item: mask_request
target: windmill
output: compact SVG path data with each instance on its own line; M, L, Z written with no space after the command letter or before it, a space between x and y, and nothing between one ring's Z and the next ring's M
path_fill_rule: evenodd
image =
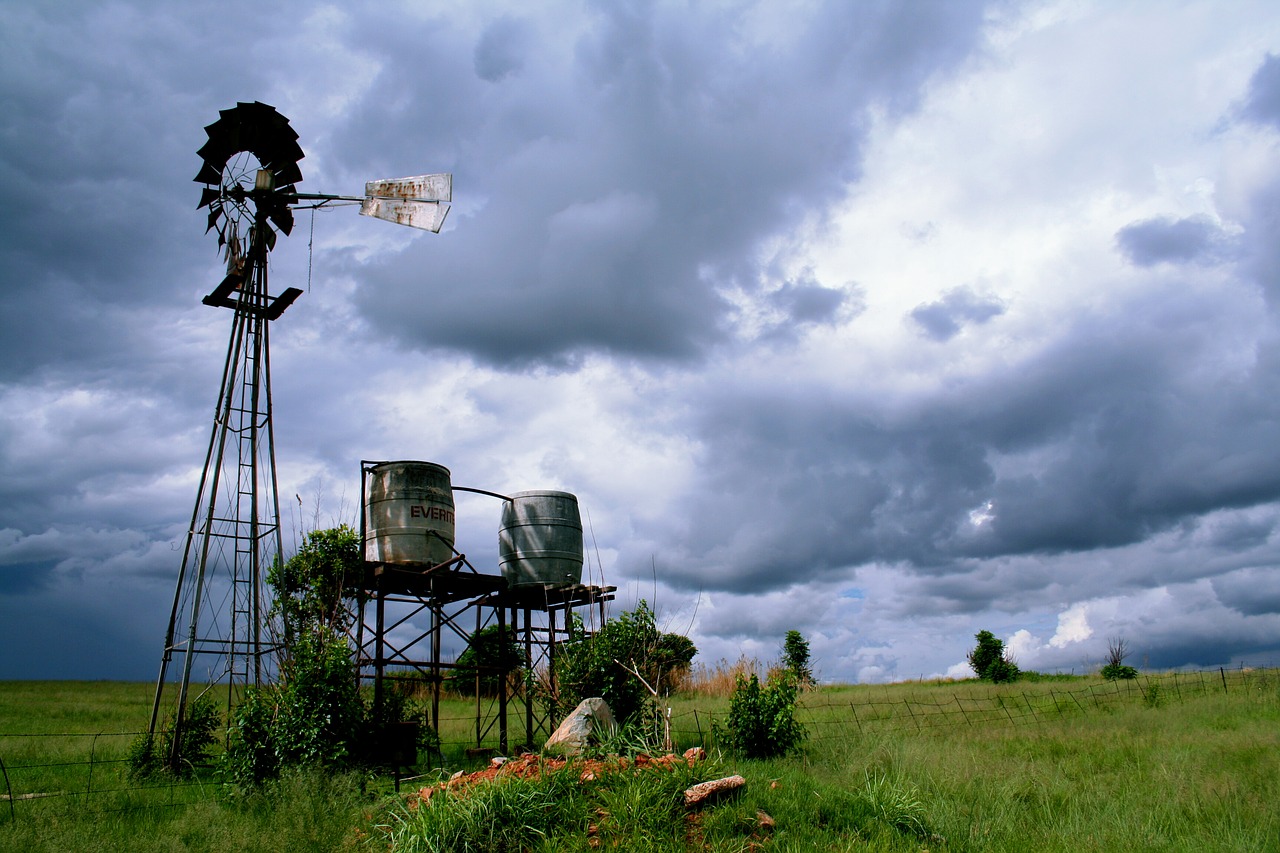
M208 210L208 231L216 231L228 272L203 303L232 310L233 318L210 438L182 558L163 649L149 731L154 736L172 665L182 665L171 726L172 750L168 761L176 765L194 674L208 687L226 685L228 709L239 690L263 682L266 659L274 648L267 631L264 586L267 570L282 553L271 400L269 328L303 292L293 286L272 297L268 287L268 256L280 234L291 234L295 208L320 206L333 202L360 202L362 214L433 232L440 231L451 200L451 174L435 174L366 183L363 197L298 193L296 186L303 178L297 162L305 156L287 119L268 104L240 102L205 128L208 140L198 153L203 162L195 181L204 185L198 207Z

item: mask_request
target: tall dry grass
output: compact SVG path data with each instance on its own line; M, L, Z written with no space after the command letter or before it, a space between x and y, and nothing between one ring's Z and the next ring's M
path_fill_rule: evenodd
M683 695L693 697L703 697L726 698L733 694L738 677L749 678L752 674L763 680L771 669L758 659L743 656L732 662L722 659L713 664L695 664L687 673L679 688L679 692Z

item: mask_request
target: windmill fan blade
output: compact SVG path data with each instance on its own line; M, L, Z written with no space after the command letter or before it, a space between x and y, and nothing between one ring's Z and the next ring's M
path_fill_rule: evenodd
M204 162L194 181L210 185L216 185L220 183L221 179L221 175L220 171L208 162Z
M437 233L441 229L449 206L434 202L428 201L367 198L362 203L360 213L395 223Z

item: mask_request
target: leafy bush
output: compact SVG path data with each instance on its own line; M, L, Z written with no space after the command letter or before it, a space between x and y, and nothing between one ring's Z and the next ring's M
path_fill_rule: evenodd
M554 702L556 714L567 711L586 698L601 697L607 702L616 720L622 725L635 716L652 708L650 687L660 692L667 686L673 671L687 668L697 650L692 643L678 635L665 635L656 628L654 613L642 600L634 611L625 612L606 623L595 635L587 634L578 620L572 623L569 640L557 648L556 675L558 694ZM638 671L643 679L635 677Z
M1014 661L1005 653L1003 641L997 638L989 631L983 630L974 635L978 643L968 656L969 664L980 679L1000 683L1015 681L1019 674L1019 669Z
M344 524L334 528L310 531L306 534L303 545L294 556L285 562L275 561L268 574L268 581L274 591L273 615L283 620L286 646L317 625L341 631L347 627L349 618L342 601L357 594L355 584L363 567L359 532Z
M1101 670L1102 676L1108 680L1125 680L1137 678L1138 672L1136 668L1124 665L1123 662L1129 653L1127 642L1122 638L1113 638L1108 641L1108 662Z
M221 716L211 699L200 696L189 701L182 725L176 765L170 763L174 756L173 743L173 722L171 718L165 721L157 737L150 733L142 733L131 743L126 759L130 775L139 780L169 774L184 778L190 775L194 765L208 760L210 749L218 742L215 733L221 726Z
M1137 669L1131 666L1108 664L1101 668L1101 675L1108 680L1125 680L1136 679L1139 674Z
M250 687L233 713L228 748L222 758L222 771L227 780L244 787L252 787L279 775L280 761L274 737L278 715L278 690L272 687L258 688Z
M807 736L807 730L795 718L797 691L796 681L790 676L772 679L763 687L755 673L748 678L739 675L730 704L725 730L717 730L717 735L731 748L748 758L765 758L783 755L799 747Z
M437 745L433 733L409 707L409 698L389 690L380 708L367 708L357 686L357 669L344 633L350 616L342 601L355 593L354 582L362 565L359 534L346 524L332 529L311 531L297 554L286 562L275 562L268 579L276 595L271 612L284 624L283 658L278 684L248 690L230 720L228 749L223 758L224 776L236 785L251 787L278 776L285 767L345 768L361 765L383 741L389 724L407 721L419 722L419 745Z
M359 765L370 736L393 716L385 706L379 719L366 707L358 691L350 649L343 638L321 628L298 637L277 685L249 690L233 715L229 743L223 765L228 780L247 787L277 776L284 766L315 766L342 768ZM401 710L402 701L391 708Z

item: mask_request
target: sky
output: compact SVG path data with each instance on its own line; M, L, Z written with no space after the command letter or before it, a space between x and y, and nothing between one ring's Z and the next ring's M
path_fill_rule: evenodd
M273 104L300 134L302 191L359 195L366 180L451 171L454 201L441 234L412 231L341 208L299 215L271 255L271 286L306 291L272 328L274 424L286 544L311 527L359 521L360 460L417 458L449 467L453 484L499 492L557 488L577 495L587 527L587 579L618 586L617 611L646 598L666 629L690 635L703 663L776 657L788 629L806 636L821 680L868 683L971 674L964 659L980 629L997 634L1024 669L1085 673L1103 663L1109 640L1123 637L1141 668L1278 665L1280 651L1280 9L1270 2L675 2L275 3L92 2L19 0L0 6L0 639L0 678L154 679L210 428L231 313L200 304L225 270L194 184L206 126L239 101ZM457 496L457 547L495 574L499 505L478 494Z

